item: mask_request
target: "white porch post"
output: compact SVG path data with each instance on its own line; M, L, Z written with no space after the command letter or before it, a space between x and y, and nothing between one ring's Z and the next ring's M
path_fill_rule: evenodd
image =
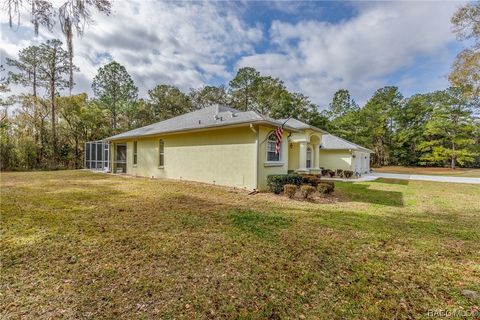
M299 145L299 170L303 171L307 171L307 142L300 142Z
M314 154L314 164L313 168L316 170L319 170L320 151L320 149L319 144L315 144L314 146L313 144Z

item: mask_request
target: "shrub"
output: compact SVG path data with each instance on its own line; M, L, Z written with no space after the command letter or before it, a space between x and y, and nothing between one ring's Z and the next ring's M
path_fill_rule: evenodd
M336 169L336 175L342 177L343 175L344 170L340 169Z
M302 180L302 184L309 184L309 182L310 178L314 175L306 174L301 174Z
M323 176L327 176L328 175L330 170L328 169L322 169L321 172L322 177Z
M317 189L318 192L322 194L331 194L334 190L334 183L330 181L329 182L325 181L322 181L322 182L318 184Z
M298 186L302 184L302 180L303 180L301 176L296 174L282 174L280 175L269 175L267 178L267 185L270 191L276 194L280 194L283 190L284 185L289 184L297 185Z
M320 181L321 181L319 177L315 175L302 175L302 183L304 184L308 184L314 187L316 187Z
M335 183L332 181L323 181L320 183L324 183L330 185L332 190L334 189Z
M350 178L352 177L354 172L350 170L345 170L343 173L345 178Z
M315 194L316 188L310 185L302 185L300 189L302 194L303 198L308 199L314 192Z
M328 174L329 174L332 179L335 175L335 171L331 170L329 170Z
M328 185L324 183L320 183L317 187L317 191L321 194L328 194L329 185Z
M284 192L284 194L290 198L294 198L295 195L297 190L297 186L293 184L285 184L283 188Z
M311 177L309 180L310 185L314 187L315 187L320 183L321 183L322 180L318 177Z

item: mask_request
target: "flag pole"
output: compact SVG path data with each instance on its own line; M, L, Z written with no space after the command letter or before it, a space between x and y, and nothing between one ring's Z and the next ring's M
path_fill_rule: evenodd
M259 144L263 144L268 138L275 130L270 130L266 136L266 138ZM283 130L284 125L293 117L289 117L282 123L281 127Z

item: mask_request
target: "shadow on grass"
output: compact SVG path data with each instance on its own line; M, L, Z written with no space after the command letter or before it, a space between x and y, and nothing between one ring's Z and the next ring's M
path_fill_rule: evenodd
M405 236L426 241L429 237L444 241L449 238L466 241L474 241L480 239L480 233L476 230L468 225L460 225L454 221L447 222L443 221L438 221L434 219L428 220L423 217L406 217L402 215L394 216L382 216L350 211L324 211L319 214L315 214L315 219L321 224L335 229L346 230L352 230L369 233L380 238L389 237L396 234L402 238Z
M338 187L335 193L341 202L348 202L353 201L374 204L397 207L404 207L403 194L401 191L387 190L383 190L376 188L376 184L389 184L393 182L387 181L388 182L380 181L378 182L374 181L367 184L341 182L337 183ZM393 184L397 184L394 181Z
M405 185L405 186L409 184L409 180L395 179L380 178L371 182L373 183L377 183L390 184Z

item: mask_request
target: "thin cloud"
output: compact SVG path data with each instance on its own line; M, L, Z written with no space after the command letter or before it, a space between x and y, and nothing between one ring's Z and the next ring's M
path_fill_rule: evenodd
M454 41L450 28L450 18L459 3L448 2L433 5L428 3L382 3L370 4L362 8L356 17L335 24L312 20L299 22L294 24L274 20L269 31L270 42L273 46L271 50L264 54L245 56L238 62L238 66L253 66L262 71L283 78L291 89L298 90L311 96L319 105L324 105L331 99L332 93L341 88L348 88L361 100L366 100L378 86L386 85L385 77L403 68L413 65L419 56L428 56L435 60L439 52L448 50L448 45ZM439 75L431 74L435 79Z

